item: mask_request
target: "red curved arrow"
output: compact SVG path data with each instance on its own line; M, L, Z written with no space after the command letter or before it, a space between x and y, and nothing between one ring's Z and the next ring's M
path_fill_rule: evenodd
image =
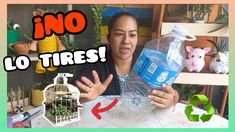
M100 114L99 113L108 111L109 110L117 104L118 100L117 98L115 99L114 99L112 103L107 106L103 108L98 108L102 105L101 104L99 101L92 109L92 113L96 118L100 120L101 118Z

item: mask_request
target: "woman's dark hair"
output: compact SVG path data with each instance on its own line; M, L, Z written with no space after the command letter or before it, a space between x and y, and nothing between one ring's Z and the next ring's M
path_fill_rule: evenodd
M135 21L136 19L137 26L138 28L138 21L136 17L132 14L128 12L121 12L117 13L113 16L112 17L109 22L108 25L108 37L110 35L111 31L112 30L115 23L120 17L127 16L132 17Z

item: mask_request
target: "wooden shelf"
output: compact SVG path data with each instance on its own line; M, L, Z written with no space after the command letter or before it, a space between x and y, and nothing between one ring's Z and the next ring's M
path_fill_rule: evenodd
M29 98L24 98L24 102L23 99L21 99L19 100L19 104L23 105L23 101L25 104L25 106L29 105L29 100L30 102ZM11 103L9 102L7 102L7 112L12 112L11 107ZM13 104L13 108L15 108L17 104L17 101L13 101L12 104Z
M37 61L38 59L38 54L34 53L32 54L26 55L29 57L31 61ZM13 56L14 61L16 57L17 56Z
M215 32L209 33L208 32L215 29L220 26L222 25L220 24L205 23L199 24L201 23L173 23L163 22L162 25L162 29L161 34L163 35L168 34L175 25L178 25L183 27L187 30L192 34L196 36L223 36L227 37L228 35L228 27L223 28Z
M203 24L195 23L169 23L163 22L162 25L161 35L163 35L168 34L175 25L179 25L185 28L192 34L196 36L228 36L228 27L224 28L212 33L207 33L210 31L218 27L219 26L221 26L221 24L202 23ZM186 84L190 84L209 85L215 85L228 86L228 75L221 74L205 73L189 73L181 72L175 81L175 83Z
M228 81L228 74L220 74L204 73L187 73L184 72L180 73L178 77L176 79L174 83L187 84L191 84L208 85L215 85L228 86L229 82Z

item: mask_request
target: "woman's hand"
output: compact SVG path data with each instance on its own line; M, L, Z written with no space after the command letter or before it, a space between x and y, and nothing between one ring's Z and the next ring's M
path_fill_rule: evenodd
M99 96L104 92L111 81L113 77L113 76L111 73L104 82L100 82L99 76L98 76L97 72L93 70L92 72L94 80L94 82L93 82L89 79L86 77L82 76L81 79L84 83L80 82L81 81L76 81L76 84L78 88L84 91L86 92L84 93L82 93L81 92L80 97L85 99L89 101L89 100L93 100L95 99Z
M156 90L157 89L152 90L148 96L149 99L151 99L151 102L150 103L155 106L159 108L168 108L172 106L178 101L179 97L178 92L171 87L167 85L163 84L163 86L162 86L165 90L166 91Z

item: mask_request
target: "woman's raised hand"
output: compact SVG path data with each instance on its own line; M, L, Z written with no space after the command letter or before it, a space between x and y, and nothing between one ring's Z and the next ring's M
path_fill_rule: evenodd
M82 90L86 92L85 93L81 93L80 96L80 97L89 100L87 101L93 100L95 99L103 93L107 88L109 84L113 78L113 76L111 73L104 82L100 82L100 79L98 73L94 70L93 69L92 73L94 80L94 82L93 82L89 79L86 77L82 76L81 79L84 82L76 81L76 83L77 87Z

